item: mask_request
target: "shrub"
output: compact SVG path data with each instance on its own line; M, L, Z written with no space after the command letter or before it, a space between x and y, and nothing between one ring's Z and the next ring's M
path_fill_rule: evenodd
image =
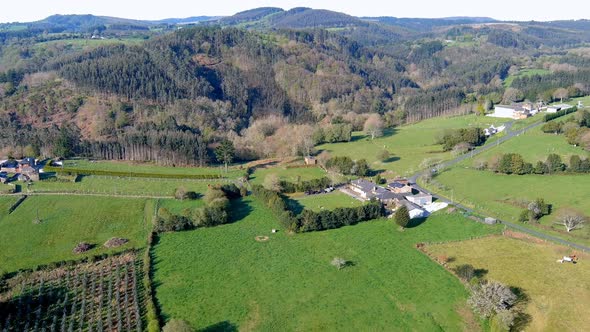
M322 190L332 185L331 179L327 177L323 177L318 179L313 179L306 181L302 181L298 183L293 183L285 181L281 181L280 184L283 193L305 192L310 191L317 191Z
M475 275L475 270L473 266L469 264L463 264L458 266L453 269L456 275L462 280L466 282L471 281L472 277L473 279Z
M410 221L410 217L408 209L405 205L401 205L396 211L394 217L396 224L403 228L407 227Z
M179 200L184 200L186 199L193 200L198 198L198 194L196 192L192 191L187 191L185 187L180 187L175 190L174 197Z

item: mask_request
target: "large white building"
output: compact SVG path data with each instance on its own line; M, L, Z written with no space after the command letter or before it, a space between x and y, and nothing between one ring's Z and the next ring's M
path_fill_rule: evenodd
M555 113L561 110L566 110L572 108L573 106L566 104L556 104L558 105L554 105L548 106L546 112L549 113Z
M494 113L487 116L493 117L504 118L521 119L526 118L531 115L533 108L531 104L525 103L527 104L503 105L496 105L494 108Z

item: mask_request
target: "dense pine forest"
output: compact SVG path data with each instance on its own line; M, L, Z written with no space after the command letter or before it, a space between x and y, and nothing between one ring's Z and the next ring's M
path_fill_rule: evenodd
M350 137L350 130L362 130L370 114L378 114L383 126L392 127L437 116L472 113L482 114L498 103L559 100L565 93L569 98L590 93L590 51L583 46L590 40L590 21L506 23L485 18L436 20L381 18L358 18L334 12L301 8L286 11L276 8L260 8L220 19L198 18L199 23L175 26L174 20L151 22L91 16L54 16L42 21L24 24L0 24L0 150L5 157L36 156L84 156L97 158L154 161L159 163L204 165L216 161L213 151L220 141L231 140L239 160L310 153L316 143L341 140L325 136L335 128L347 128L348 133L338 133L337 137ZM532 75L517 75L524 70L533 71Z

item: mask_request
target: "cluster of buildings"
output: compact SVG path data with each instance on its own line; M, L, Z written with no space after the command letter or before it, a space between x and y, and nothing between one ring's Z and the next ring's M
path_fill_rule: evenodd
M17 179L20 181L39 181L39 165L37 160L33 158L25 158L21 160L0 160L0 183L6 183L12 180Z
M487 115L491 117L504 118L521 119L525 119L538 113L542 111L549 113L555 113L561 110L565 110L573 107L572 105L564 104L560 104L556 105L546 106L541 102L535 104L528 102L522 103L516 103L509 105L496 105L494 108L494 113Z
M368 200L375 199L383 203L389 210L394 210L403 205L407 207L411 218L420 218L427 217L430 213L445 207L440 204L433 203L433 196L426 193L423 193L412 187L408 180L402 179L395 180L385 186L381 186L369 181L362 179L358 179L351 182L348 189L350 193L355 195L359 200Z

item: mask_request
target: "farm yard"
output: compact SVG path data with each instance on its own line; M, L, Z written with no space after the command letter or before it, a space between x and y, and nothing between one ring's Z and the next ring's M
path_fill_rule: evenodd
M236 204L235 210L250 212L240 214L233 224L162 235L153 250L156 293L165 321L173 318L186 319L194 328L201 329L220 327L243 330L330 330L389 329L393 326L402 330L458 330L470 324L479 324L465 304L468 293L462 284L440 266L414 248L417 242L459 240L498 232L498 228L476 223L457 214L436 213L419 226L400 232L390 220L377 220L329 231L290 235L283 231L270 211L254 198L246 198ZM351 262L349 267L339 270L329 264L334 257L342 257ZM257 236L269 238L264 242L257 242ZM279 233L271 234L272 228L279 228Z
M68 331L94 330L99 331L142 331L145 306L145 298L142 293L142 262L133 251L124 254L104 259L95 263L84 263L69 267L61 267L46 271L32 272L17 275L4 281L4 286L0 291L0 327L5 331L31 331L35 330Z
M152 200L119 198L76 196L42 195L44 196L31 196L25 199L14 212L9 215L3 214L0 220L0 266L1 272L11 272L21 269L34 268L39 265L43 265L58 261L79 259L83 257L116 252L133 248L141 248L145 246L146 237L151 227L151 219L145 219L153 214L154 204ZM118 248L106 248L102 245L112 237L128 239L128 243ZM75 254L73 250L77 244L85 241L95 247L85 253ZM36 222L37 217L41 220Z
M441 146L435 144L436 138L446 129L452 129L476 127L486 128L491 125L498 126L509 121L504 119L472 115L430 119L385 131L384 136L372 140L362 132L353 132L352 142L342 143L325 144L317 147L318 150L326 151L335 156L348 156L354 160L365 158L373 169L377 170L392 171L397 175L404 176L410 175L418 171L422 162L426 159L434 159L445 160L451 158L451 152L443 152ZM378 154L386 148L392 156L386 161L378 160Z
M464 264L471 264L475 268L485 271L485 278L498 281L522 290L528 299L525 308L530 320L526 330L535 331L577 331L590 325L590 317L587 313L587 309L590 304L590 255L573 252L568 248L525 237L519 239L503 236L493 236L484 238L453 243L430 245L426 247L427 251L435 256L444 255L452 259L449 269ZM578 254L579 264L566 263L560 264L556 260L573 253Z

